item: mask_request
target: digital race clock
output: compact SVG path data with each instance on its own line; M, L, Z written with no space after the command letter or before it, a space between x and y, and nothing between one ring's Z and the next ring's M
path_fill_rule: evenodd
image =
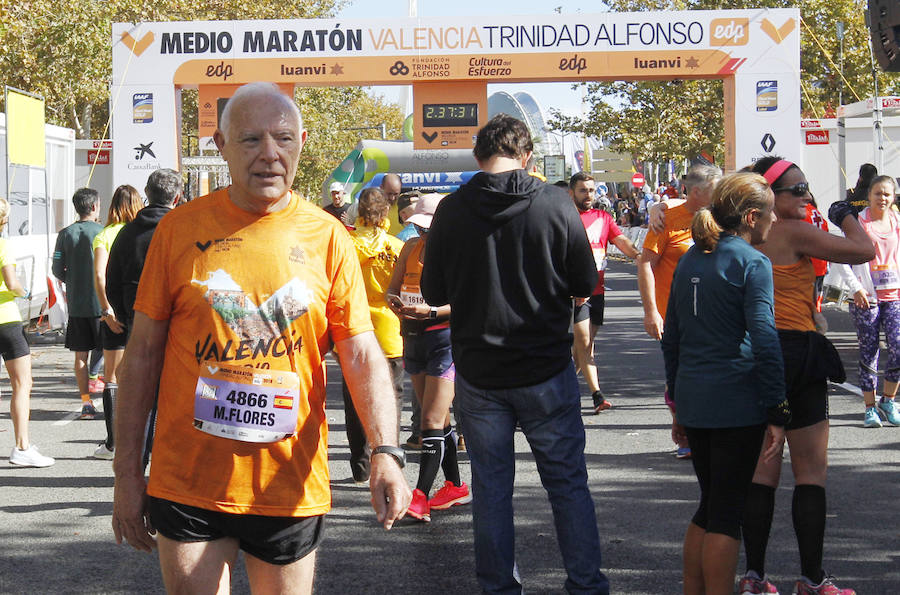
M441 103L439 104L423 104L422 123L423 127L474 127L478 125L478 103L457 103L447 104Z

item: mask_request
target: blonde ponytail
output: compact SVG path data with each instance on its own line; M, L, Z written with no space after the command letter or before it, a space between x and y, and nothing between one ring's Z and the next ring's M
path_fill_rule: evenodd
M717 223L711 212L708 208L702 208L694 215L691 225L691 233L694 243L706 252L710 252L714 251L718 243L719 237L723 230L721 226Z

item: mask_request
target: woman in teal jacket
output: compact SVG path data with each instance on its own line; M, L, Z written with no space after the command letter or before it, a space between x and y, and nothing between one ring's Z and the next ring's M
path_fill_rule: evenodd
M733 592L744 504L768 425L769 441L764 455L775 456L788 418L781 351L774 320L772 267L769 259L752 247L763 242L775 218L773 193L762 176L744 173L725 177L716 186L710 206L697 212L692 223L693 246L679 262L673 280L662 341L668 385L676 404L677 418L673 424L673 435L686 436L692 450L692 461L701 491L700 504L686 532L683 549L684 593L689 594L729 594Z

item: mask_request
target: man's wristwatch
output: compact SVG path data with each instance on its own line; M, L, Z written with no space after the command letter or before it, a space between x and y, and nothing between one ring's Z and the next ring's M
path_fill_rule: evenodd
M105 309L102 313L101 317L112 316L114 315L114 312L112 308Z
M438 314L438 308L434 307L430 307L429 312L428 318L433 320L437 318Z
M401 469L405 467L406 463L406 453L402 448L395 446L382 445L372 449L370 458L375 456L377 454L387 454L394 458Z

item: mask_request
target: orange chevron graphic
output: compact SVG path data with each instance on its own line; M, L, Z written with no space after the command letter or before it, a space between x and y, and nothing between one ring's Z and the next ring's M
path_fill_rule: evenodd
M791 19L785 22L780 28L776 28L774 24L767 19L763 19L761 23L761 30L770 37L778 44L779 44L793 31L796 26L795 20Z
M154 41L154 36L153 32L149 32L138 41L133 38L128 32L123 32L121 38L125 44L136 56L140 56L150 45Z

